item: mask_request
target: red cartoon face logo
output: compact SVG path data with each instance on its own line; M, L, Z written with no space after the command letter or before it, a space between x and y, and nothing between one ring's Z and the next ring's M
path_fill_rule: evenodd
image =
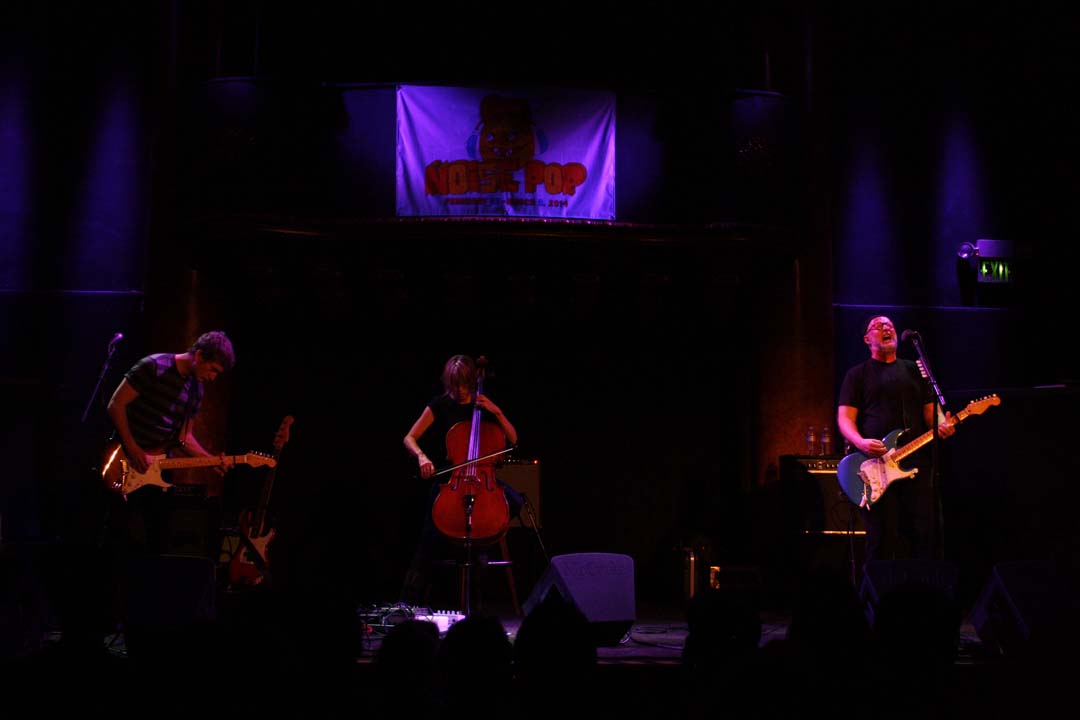
M519 99L505 99L495 95L489 95L481 102L481 120L477 130L477 149L482 160L504 162L516 169L520 169L537 154L536 139L530 110L527 102Z
M468 159L431 161L424 169L424 190L427 195L456 195L524 192L531 196L542 191L550 196L573 196L587 178L586 167L580 162L546 163L536 158L548 150L548 138L534 123L528 100L504 98L491 93L480 101L480 120L464 144ZM546 206L542 198L508 198L498 201L518 207L567 207L569 201L564 198L548 198ZM447 203L455 202L459 198L450 198Z

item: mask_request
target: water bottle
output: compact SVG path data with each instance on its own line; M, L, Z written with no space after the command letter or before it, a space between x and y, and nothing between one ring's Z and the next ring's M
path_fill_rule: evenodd
M831 431L828 424L821 429L821 454L825 456L830 456L833 452L833 447Z
M818 447L817 446L817 437L814 425L810 426L807 431L806 438L806 454L812 456L817 454Z

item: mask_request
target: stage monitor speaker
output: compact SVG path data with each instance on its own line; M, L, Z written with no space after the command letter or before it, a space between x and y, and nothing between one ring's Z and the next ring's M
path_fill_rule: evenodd
M994 566L991 578L982 592L971 614L971 622L985 648L996 654L1009 657L1018 657L1031 650L1045 649L1050 641L1061 642L1063 637L1075 636L1080 605L1076 573L1068 573L1048 561L1010 561L998 563Z
M874 615L882 597L895 587L914 584L920 584L935 588L943 592L951 601L956 601L959 578L959 569L955 564L944 561L916 559L902 559L900 560L877 560L866 563L864 567L864 575L859 593L868 620L872 626L874 622Z
M511 487L519 493L526 497L533 510L537 530L542 527L540 468L539 461L523 461L519 462L507 462L497 469L497 478ZM531 527L527 508L523 508L520 517L512 519L510 527Z
M555 556L523 605L526 616L552 592L556 592L565 600L572 602L589 621L593 638L597 645L615 645L626 635L636 618L633 561L628 555L601 553L579 553Z

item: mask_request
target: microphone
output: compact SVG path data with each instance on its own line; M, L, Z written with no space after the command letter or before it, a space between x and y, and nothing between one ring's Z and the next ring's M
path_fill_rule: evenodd
M111 352L115 347L124 337L123 333L118 332L113 335L110 341L108 347Z
M907 341L910 339L917 340L921 339L919 334L916 330L907 329L902 332L901 337L901 341Z

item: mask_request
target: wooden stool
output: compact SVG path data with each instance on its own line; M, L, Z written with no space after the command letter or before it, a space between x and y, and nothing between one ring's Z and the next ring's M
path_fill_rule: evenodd
M501 559L497 560L488 560L482 564L487 567L500 565L504 567L514 611L518 617L522 617L522 611L519 602L512 568L513 562L510 558L505 532L498 542ZM468 582L467 567L462 565L460 569L460 607L468 614L466 593L467 589L466 584Z

